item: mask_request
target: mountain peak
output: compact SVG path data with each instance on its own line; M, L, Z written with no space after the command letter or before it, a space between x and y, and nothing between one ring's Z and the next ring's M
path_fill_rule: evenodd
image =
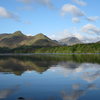
M83 43L76 37L68 37L66 38L59 41L59 42L64 45L71 45Z
M49 39L47 36L42 33L40 33L36 35L33 37L37 37L39 39Z
M39 33L35 36L46 36L42 33Z
M15 36L19 36L24 35L21 31L17 31L12 34Z

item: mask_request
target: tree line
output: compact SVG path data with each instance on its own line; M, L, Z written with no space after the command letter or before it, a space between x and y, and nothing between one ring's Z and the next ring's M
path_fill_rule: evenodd
M9 49L11 48L5 48L7 47L3 48L0 48L0 53L100 53L100 43L90 43L88 44L78 44L71 46L58 46L52 47L48 46L50 47L45 46L47 47L35 46L23 46L15 48Z

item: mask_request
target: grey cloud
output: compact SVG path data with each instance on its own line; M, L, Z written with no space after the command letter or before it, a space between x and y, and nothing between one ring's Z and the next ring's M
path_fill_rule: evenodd
M86 20L93 22L94 22L100 19L100 17L98 16L90 16L92 17L87 17Z
M95 25L91 24L87 24L82 27L82 32L88 33L91 34L95 34L100 35L100 28L97 28Z
M64 16L67 14L72 14L72 16L77 17L85 16L84 12L79 9L79 8L74 5L70 4L67 4L63 5L63 6L61 10L61 15Z

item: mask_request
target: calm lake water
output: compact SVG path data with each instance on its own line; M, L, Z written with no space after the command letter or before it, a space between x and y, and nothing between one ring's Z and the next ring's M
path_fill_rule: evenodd
M0 100L100 100L100 55L37 55L27 56L23 55L25 56L0 56Z

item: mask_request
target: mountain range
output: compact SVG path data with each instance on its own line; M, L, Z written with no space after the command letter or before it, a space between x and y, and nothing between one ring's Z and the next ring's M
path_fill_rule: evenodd
M44 34L40 33L34 36L28 36L24 35L21 31L17 31L12 34L8 34L4 33L5 34L0 34L0 47L5 47L14 48L22 46L59 46L59 43L56 42L52 40L46 36Z
M8 33L0 34L0 47L16 48L18 47L25 46L36 46L45 47L52 46L50 47L54 46L58 46L69 45L67 46L72 45L79 44L83 44L83 42L77 38L75 37L70 37L63 39L56 41L58 40L53 40L48 37L45 35L41 33L38 34L34 36L28 36L24 35L21 31L17 31L13 33L11 34L12 33Z

